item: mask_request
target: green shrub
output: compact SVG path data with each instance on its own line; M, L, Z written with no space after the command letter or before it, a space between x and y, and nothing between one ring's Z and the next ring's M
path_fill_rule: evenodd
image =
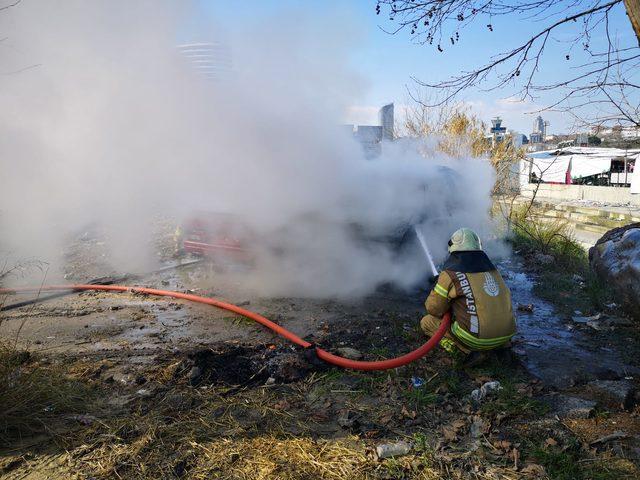
M526 205L513 208L510 217L513 236L512 240L515 246L529 253L535 252L553 256L555 261L559 263L564 268L568 268L574 271L582 271L588 264L586 253L582 247L575 239L567 222L561 219L547 220L537 214L534 208Z

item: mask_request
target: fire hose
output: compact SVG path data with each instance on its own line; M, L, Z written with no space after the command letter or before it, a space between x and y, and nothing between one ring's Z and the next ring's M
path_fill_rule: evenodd
M424 345L402 356L390 359L377 361L357 361L335 355L305 340L283 327L261 315L233 304L207 297L173 291L148 288L117 285L78 284L76 285L57 285L8 289L0 289L0 294L11 294L50 291L89 291L126 292L169 297L214 306L240 315L261 324L291 342L305 349L314 349L316 356L327 363L344 368L356 370L369 371L394 369L406 365L423 357L436 346L449 329L451 321L451 317L449 311L445 314L438 329ZM437 271L425 240L419 228L414 227L414 231L426 256L432 273L437 276Z
M37 287L27 287L11 289L0 289L0 294L12 294L32 292L69 290L74 291L89 291L126 292L169 297L213 306L233 312L259 323L293 343L305 349L314 348L316 356L326 362L343 368L366 371L383 370L398 368L421 358L437 345L448 330L451 320L448 311L444 316L439 328L427 342L415 350L399 357L391 359L376 361L357 361L335 355L303 339L281 326L263 316L233 304L211 298L180 292L147 288L116 285L79 285L56 285Z

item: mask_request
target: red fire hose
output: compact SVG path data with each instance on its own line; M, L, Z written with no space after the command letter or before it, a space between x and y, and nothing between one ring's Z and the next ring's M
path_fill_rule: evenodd
M170 297L210 305L233 312L258 322L288 340L304 348L312 347L313 345L281 326L258 314L235 305L210 298L172 291L153 289L149 288L112 285L81 285L57 285L37 287L28 287L12 289L0 289L0 294L9 294L61 290L70 290L79 291L90 290L120 292L128 292ZM424 345L409 353L396 358L380 361L356 361L334 355L316 346L316 355L324 361L337 366L350 369L368 371L393 369L417 360L426 355L430 350L436 346L447 331L450 325L450 315L447 311L437 331Z

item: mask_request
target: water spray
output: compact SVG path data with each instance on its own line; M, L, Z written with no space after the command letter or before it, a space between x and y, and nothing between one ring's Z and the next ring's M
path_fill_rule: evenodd
M414 226L413 228L416 235L424 252L426 257L433 276L438 276L438 272L435 265L431 254L424 236L418 226Z

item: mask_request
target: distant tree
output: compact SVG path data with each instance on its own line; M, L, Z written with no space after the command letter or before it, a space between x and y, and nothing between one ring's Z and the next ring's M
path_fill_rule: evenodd
M414 78L418 86L440 89L445 93L432 106L447 103L465 89L483 84L489 90L510 86L520 86L519 96L523 99L533 99L542 92L557 91L561 93L559 100L544 109L571 113L579 124L596 125L619 123L640 126L640 82L637 78L640 64L640 0L513 0L377 0L376 13L388 13L389 19L396 27L387 33L393 34L408 31L414 41L432 46L442 53L458 44L464 29L474 22L484 21L488 32L494 32L493 18L500 16L513 16L532 23L536 22L541 26L534 34L520 41L505 39L516 46L492 57L489 62L439 82L431 83ZM588 61L571 63L564 78L558 82L538 83L538 75L545 50L552 34L560 32L566 26L572 33L563 59L570 62L575 48L583 48ZM611 34L609 19L612 10L625 8L636 38L616 38ZM590 43L595 35L605 37L605 48L596 50ZM594 105L598 114L583 114L586 106L593 113Z
M588 136L587 143L591 146L597 146L601 144L603 142L602 141L599 137L595 136Z
M495 171L496 179L492 192L494 194L502 194L511 189L513 180L512 169L514 163L526 157L524 149L514 146L512 138L508 137L502 142L493 143L485 137L486 125L468 110L458 106L449 105L436 108L430 108L418 103L415 108L408 110L404 125L404 132L407 136L415 138L427 138L435 141L429 141L418 149L425 158L431 158L438 153L443 153L452 158L482 157L489 160Z

